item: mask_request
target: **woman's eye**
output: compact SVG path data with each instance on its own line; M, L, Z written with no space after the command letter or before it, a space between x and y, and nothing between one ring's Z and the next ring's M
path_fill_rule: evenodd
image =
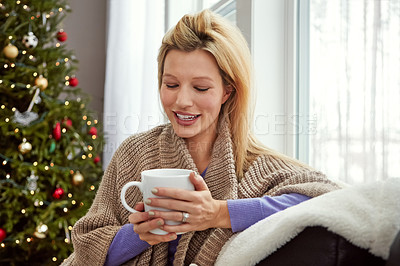
M210 89L208 88L204 88L194 87L195 89L201 92L205 92L206 91Z
M171 88L176 88L179 86L176 84L166 84L165 83L166 87Z

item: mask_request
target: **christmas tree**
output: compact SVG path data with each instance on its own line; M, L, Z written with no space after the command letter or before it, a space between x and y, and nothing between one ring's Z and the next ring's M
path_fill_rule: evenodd
M70 10L66 1L56 0L0 0L0 166L0 265L57 265L72 252L71 229L75 222L86 213L92 202L97 187L102 175L102 168L99 157L103 144L102 134L98 130L100 126L94 113L89 111L87 107L89 99L77 86L79 81L75 76L77 61L72 52L67 49L67 33L62 28L62 20Z

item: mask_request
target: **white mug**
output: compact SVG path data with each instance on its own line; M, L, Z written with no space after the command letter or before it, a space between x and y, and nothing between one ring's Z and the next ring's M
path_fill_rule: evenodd
M189 178L190 173L194 171L190 170L184 169L153 169L151 170L146 170L141 173L141 182L135 181L129 182L122 187L121 194L121 201L124 207L129 211L134 213L138 211L135 210L126 203L125 196L127 189L132 186L137 186L142 193L144 201L148 198L164 198L155 195L150 191L156 187L169 187L189 190L194 191L194 187ZM145 211L153 210L168 211L174 211L168 209L157 207L148 206L147 204L144 204L145 208ZM164 235L169 233L165 231L158 228L150 231L152 234ZM178 225L182 223L177 221L166 220L164 224L171 225ZM182 234L181 232L176 234Z

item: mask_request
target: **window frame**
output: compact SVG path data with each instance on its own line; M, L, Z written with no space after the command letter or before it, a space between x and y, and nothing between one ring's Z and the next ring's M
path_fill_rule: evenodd
M297 118L298 132L296 135L296 158L305 163L309 163L309 150L310 146L309 135L307 132L303 132L301 125L307 126L310 115L309 111L310 97L310 0L297 0L297 15L296 24L297 40L296 44L297 48L297 71L296 100Z
M268 127L268 133L261 136L257 134L257 128L255 128L256 135L265 145L285 154L291 157L302 158L297 157L299 147L298 143L300 130L298 104L298 72L297 17L298 13L297 10L298 2L293 0L273 1L275 0L253 0L252 33L252 50L255 72L255 79L257 94L262 95L263 86L267 87L263 97L257 96L255 119L257 120L257 111L265 114ZM259 40L260 36L268 36L267 40ZM261 69L263 72L258 73Z

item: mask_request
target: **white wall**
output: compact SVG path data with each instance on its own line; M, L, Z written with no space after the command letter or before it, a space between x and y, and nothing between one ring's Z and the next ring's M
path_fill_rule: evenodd
M68 35L68 39L66 42L67 48L72 50L79 61L78 68L76 75L79 81L79 86L82 90L90 95L91 101L89 108L98 113L98 119L102 121L104 91L105 69L105 59L106 52L105 48L106 42L106 14L107 0L69 0L68 2L73 12L68 13L63 23L63 27Z

